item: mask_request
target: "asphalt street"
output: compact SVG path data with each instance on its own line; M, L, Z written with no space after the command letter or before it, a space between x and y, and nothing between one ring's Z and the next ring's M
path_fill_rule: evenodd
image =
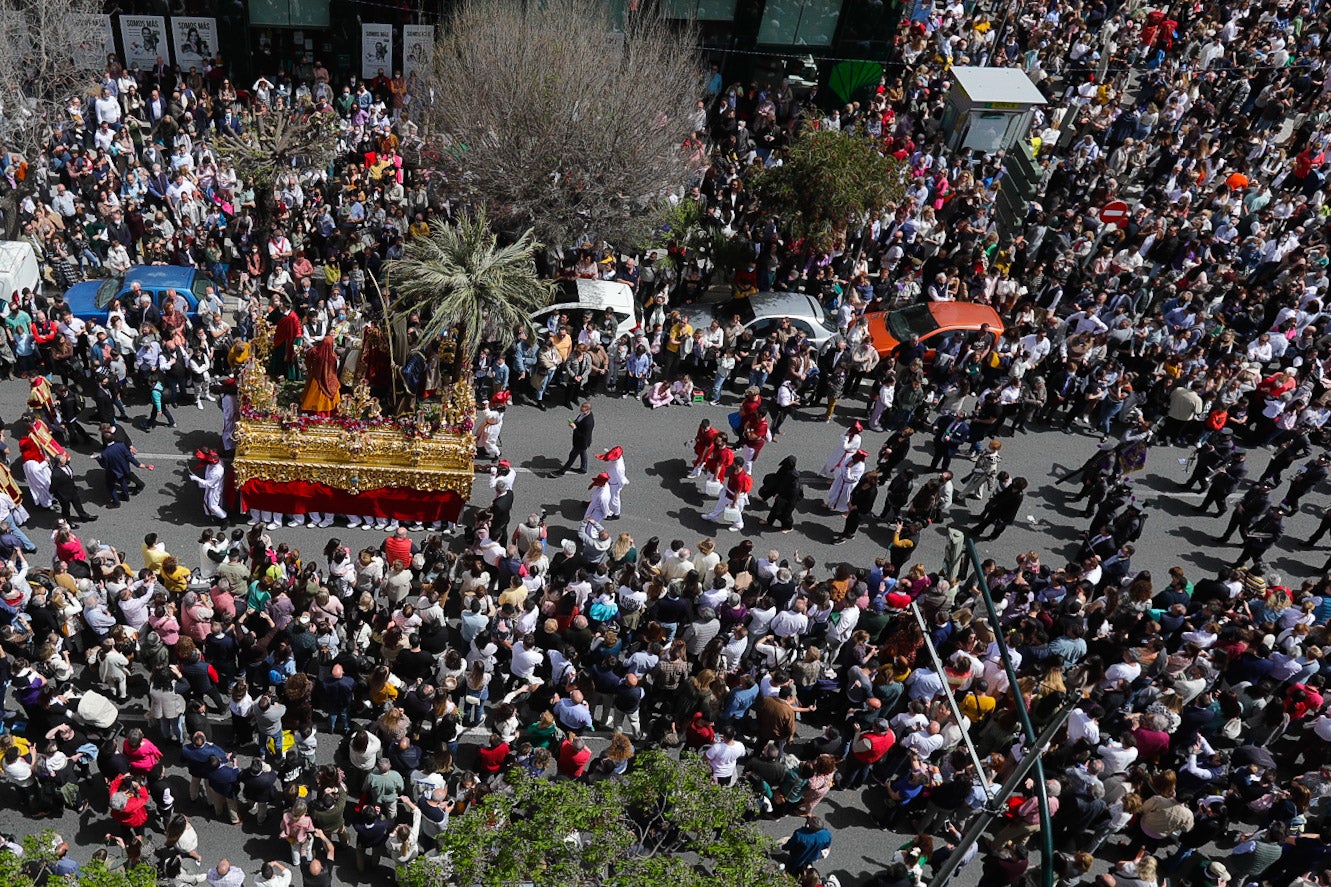
M852 419L863 417L862 400L843 405L833 423L821 422L821 409L788 420L779 439L765 448L755 470L759 478L792 452L810 479L793 534L783 535L758 526L761 509L750 509L743 533L730 533L704 520L704 496L686 477L694 431L702 417L723 426L739 398L731 391L722 406L697 405L650 411L633 399L595 398L594 452L623 446L630 484L624 492L624 519L611 527L631 533L640 546L651 536L684 540L691 548L704 536L715 536L722 554L741 538L752 538L759 554L775 547L783 556L812 555L822 564L868 564L881 555L889 529L871 523L849 544L831 545L843 522L822 507L827 483L813 478ZM216 524L204 519L200 491L183 476L195 447L219 445L220 413L215 403L200 411L192 403L176 409L177 429L130 430L142 461L156 465L156 472L142 474L148 488L119 511L106 510L99 471L85 448L75 448L75 470L87 477L89 509L101 519L79 529L82 540L105 540L129 553L135 566L144 533L157 532L186 565L195 564L199 530ZM1061 563L1074 555L1087 521L1076 506L1065 503L1073 488L1054 486L1054 478L1081 464L1097 445L1098 435L1041 431L1005 439L1002 468L1031 482L1021 520L997 542L980 543L981 553L1009 563L1017 552L1035 549L1046 562ZM1187 450L1157 446L1145 470L1136 476L1137 496L1151 514L1132 566L1160 576L1176 564L1198 578L1236 559L1239 548L1216 545L1226 519L1196 516L1202 495L1177 493ZM504 453L518 469L514 521L533 511L548 510L554 541L574 533L586 500L588 476L551 476L568 454L570 409L517 406L507 412L502 439ZM823 869L836 872L847 887L878 871L908 836L884 832L867 819L863 794L837 791L819 809L834 830L833 850ZM209 865L225 855L252 875L259 859L287 859L286 844L275 837L272 820L264 828L248 820L238 828L216 823L202 805L190 805L184 780L177 779L178 807L194 816L202 839L200 851ZM1326 558L1323 552L1304 552L1300 543L1315 528L1325 499L1321 491L1306 498L1301 513L1288 520L1288 537L1269 562L1291 585L1315 575ZM107 832L105 819L93 812L79 821L69 812L60 821L32 822L7 805L0 812L0 831L21 833L52 826L79 845L75 857L86 858ZM359 547L380 541L380 534L341 527L322 530L295 528L273 532L316 558L332 535ZM10 430L11 455L16 454L14 422L23 410L27 384L15 381L0 384L0 412ZM52 513L36 513L27 530L40 547L32 563L46 566ZM944 551L944 529L933 526L922 537L918 560L935 569ZM799 824L793 816L762 824L774 837L785 837ZM923 474L929 461L925 434L907 461ZM478 476L471 503L482 506L491 498L483 474ZM1257 477L1270 455L1266 449L1250 455L1250 477ZM886 434L865 431L864 448L875 454ZM953 525L964 526L974 520L963 505L952 512ZM125 708L125 724L142 719L142 702ZM331 758L334 737L324 735L319 758ZM336 874L347 883L355 878L354 868L341 863ZM137 399L129 401L131 416L146 416L147 409ZM979 876L974 864L959 877L968 885ZM963 479L970 463L957 460L952 470ZM350 862L350 848L338 847L339 863ZM362 877L361 883L385 883L386 868L372 881Z

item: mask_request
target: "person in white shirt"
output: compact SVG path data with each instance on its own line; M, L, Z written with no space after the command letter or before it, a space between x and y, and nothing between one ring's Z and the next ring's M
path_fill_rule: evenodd
M1116 740L1111 740L1100 747L1097 752L1104 764L1103 777L1108 777L1116 774L1125 773L1137 758L1139 753L1135 746L1126 746Z
M731 726L725 726L721 731L718 740L703 751L703 757L711 769L714 782L723 785L733 785L736 773L736 764L747 752L746 747L735 739L735 729Z
M1068 740L1070 745L1083 740L1092 746L1098 745L1100 741L1100 730L1098 721L1093 715L1092 710L1078 707L1070 713L1067 724Z
M1129 685L1139 677L1142 669L1133 652L1129 650L1123 653L1123 661L1107 668L1104 679L1098 685L1100 689L1105 690L1118 686L1120 682Z
M292 873L290 868L285 864L275 861L263 863L259 876L255 880L256 887L289 887L292 882Z

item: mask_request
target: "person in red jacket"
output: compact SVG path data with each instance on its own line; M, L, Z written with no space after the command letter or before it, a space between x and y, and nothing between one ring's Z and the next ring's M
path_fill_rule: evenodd
M727 473L735 458L734 452L728 445L728 437L724 432L719 434L712 444L704 459L703 466L710 479L721 482L725 481Z
M569 733L559 747L557 769L560 775L572 779L581 778L584 774L591 757L591 751L587 747L584 741L573 733Z
M495 777L501 773L510 753L510 747L498 733L492 733L487 746L481 748L477 750L478 770L486 780Z
M764 410L760 409L753 417L742 426L742 437L744 445L743 455L745 460L752 466L756 461L766 443L768 442L770 426Z
M721 434L720 430L712 426L709 419L702 419L694 438L693 447L695 458L689 478L698 478L704 469L704 464L712 449L713 444Z
M739 512L728 530L737 532L743 529L743 510L747 503L753 486L752 477L745 469L745 463L742 458L736 457L717 499L716 505L711 512L705 515L705 520L720 521L725 510L732 507Z
M1291 686L1286 693L1285 704L1285 710L1292 722L1301 720L1311 714L1315 714L1323 706L1324 698L1319 686L1315 686L1311 683L1319 679L1315 677L1310 679L1310 684L1297 683Z
M896 738L887 720L883 718L875 719L869 731L858 730L851 744L851 752L844 787L848 789L858 789L866 782L876 764L881 761L896 743Z
M110 803L110 815L113 820L126 828L132 837L141 837L148 818L148 809L149 793L146 787L138 781L138 777L128 774L122 774L115 777L109 785Z

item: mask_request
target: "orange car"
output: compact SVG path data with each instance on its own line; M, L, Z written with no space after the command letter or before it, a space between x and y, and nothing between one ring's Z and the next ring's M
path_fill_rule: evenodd
M1003 335L1005 327L998 313L989 306L963 302L928 302L886 312L870 312L865 314L871 341L880 355L886 357L902 342L917 334L922 343L929 346L925 362L932 361L935 349L930 341L946 334L977 332L985 325L995 337Z

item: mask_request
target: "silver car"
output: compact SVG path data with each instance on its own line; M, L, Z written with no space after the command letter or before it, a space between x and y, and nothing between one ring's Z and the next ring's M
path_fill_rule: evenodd
M742 324L754 333L755 339L763 339L785 319L789 318L792 326L805 332L809 340L820 349L837 333L835 322L815 298L801 293L781 292L763 292L749 297L714 303L697 303L680 307L681 312L687 314L694 329L706 328L714 318L724 327L734 315L738 315Z

